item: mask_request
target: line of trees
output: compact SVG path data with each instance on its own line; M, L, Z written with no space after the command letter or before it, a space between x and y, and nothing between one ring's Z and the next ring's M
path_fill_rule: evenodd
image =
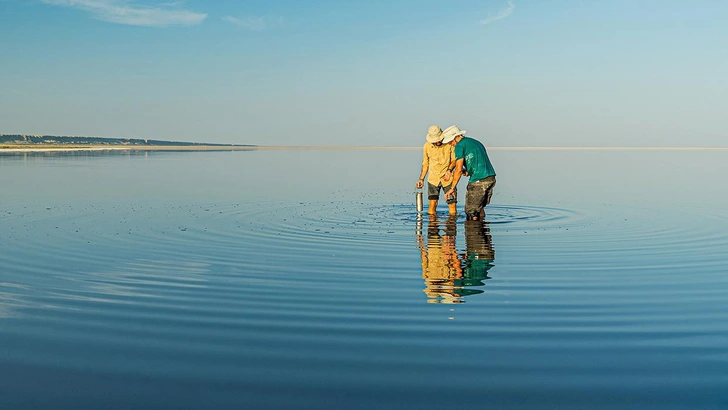
M9 135L5 134L0 136L0 143L9 144L70 144L93 145L149 145L158 146L162 145L179 146L209 145L220 146L233 144L209 144L185 142L124 138L85 137L76 136L24 135Z

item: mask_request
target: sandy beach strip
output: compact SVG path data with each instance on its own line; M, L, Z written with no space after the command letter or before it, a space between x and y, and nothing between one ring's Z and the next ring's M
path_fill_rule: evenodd
M416 150L421 150L422 146L335 146L313 145L309 146L259 145L161 145L157 146L151 145L146 146L140 145L51 145L45 146L11 145L0 145L0 152L45 152L68 151L194 151L242 151L265 150L401 150L405 151ZM487 150L502 151L728 151L728 147L575 147L547 147L543 146L537 147L499 147L487 146Z
M151 145L146 146L140 145L129 145L127 146L121 145L62 145L34 146L22 145L1 145L0 152L49 152L72 151L244 151L255 150L256 146L250 146L232 145L228 146L220 145L197 145L193 146L187 145L161 145L157 146Z

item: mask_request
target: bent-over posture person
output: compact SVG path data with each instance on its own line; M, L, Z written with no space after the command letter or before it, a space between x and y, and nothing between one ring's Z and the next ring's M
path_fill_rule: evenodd
M443 131L443 144L448 144L454 147L455 163L452 187L456 187L463 173L463 168L467 171L469 178L466 194L465 212L469 220L481 220L485 218L484 207L490 203L496 180L496 173L489 159L486 149L482 143L472 138L465 136L465 132L454 125ZM445 194L446 198L457 195L455 191L452 189Z
M429 127L426 142L423 147L423 155L421 172L418 180L416 184L416 189L421 189L424 185L424 181L425 175L427 175L428 214L436 214L440 191L445 192L453 190L456 194L449 198L445 198L449 208L449 215L456 215L457 194L452 185L452 174L450 166L455 160L454 151L452 146L442 143L442 129L437 125L433 125Z

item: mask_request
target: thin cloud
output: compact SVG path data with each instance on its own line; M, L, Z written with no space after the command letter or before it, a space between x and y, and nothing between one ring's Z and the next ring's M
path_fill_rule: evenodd
M506 8L500 11L494 15L489 14L486 18L480 21L480 24L485 25L489 24L493 22L507 17L512 14L515 8L515 5L512 0L508 0L508 4Z
M194 12L178 8L178 2L162 4L155 6L132 4L124 0L40 0L44 3L51 5L68 7L82 10L91 14L93 18L104 21L119 24L154 27L180 26L189 26L199 24L206 19L207 14Z
M243 17L225 16L222 19L234 25L239 28L251 31L259 31L271 29L279 29L285 27L285 21L283 17L267 16L247 16Z
M250 16L241 18L230 16L224 16L223 20L231 23L238 27L248 30L255 31L261 31L267 28L268 25L266 20L264 17L260 17Z

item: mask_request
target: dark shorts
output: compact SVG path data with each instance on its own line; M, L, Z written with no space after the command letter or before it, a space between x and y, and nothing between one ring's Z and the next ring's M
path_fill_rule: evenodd
M480 215L480 210L490 203L494 187L496 183L495 175L480 180L468 183L467 187L465 203L465 212L468 217Z
M441 184L436 186L428 182L428 200L438 200L440 195L440 190L442 189L443 194L449 191L452 185L442 186ZM453 203L457 203L457 189L455 189L455 195L451 198L446 198L446 203L450 204Z

